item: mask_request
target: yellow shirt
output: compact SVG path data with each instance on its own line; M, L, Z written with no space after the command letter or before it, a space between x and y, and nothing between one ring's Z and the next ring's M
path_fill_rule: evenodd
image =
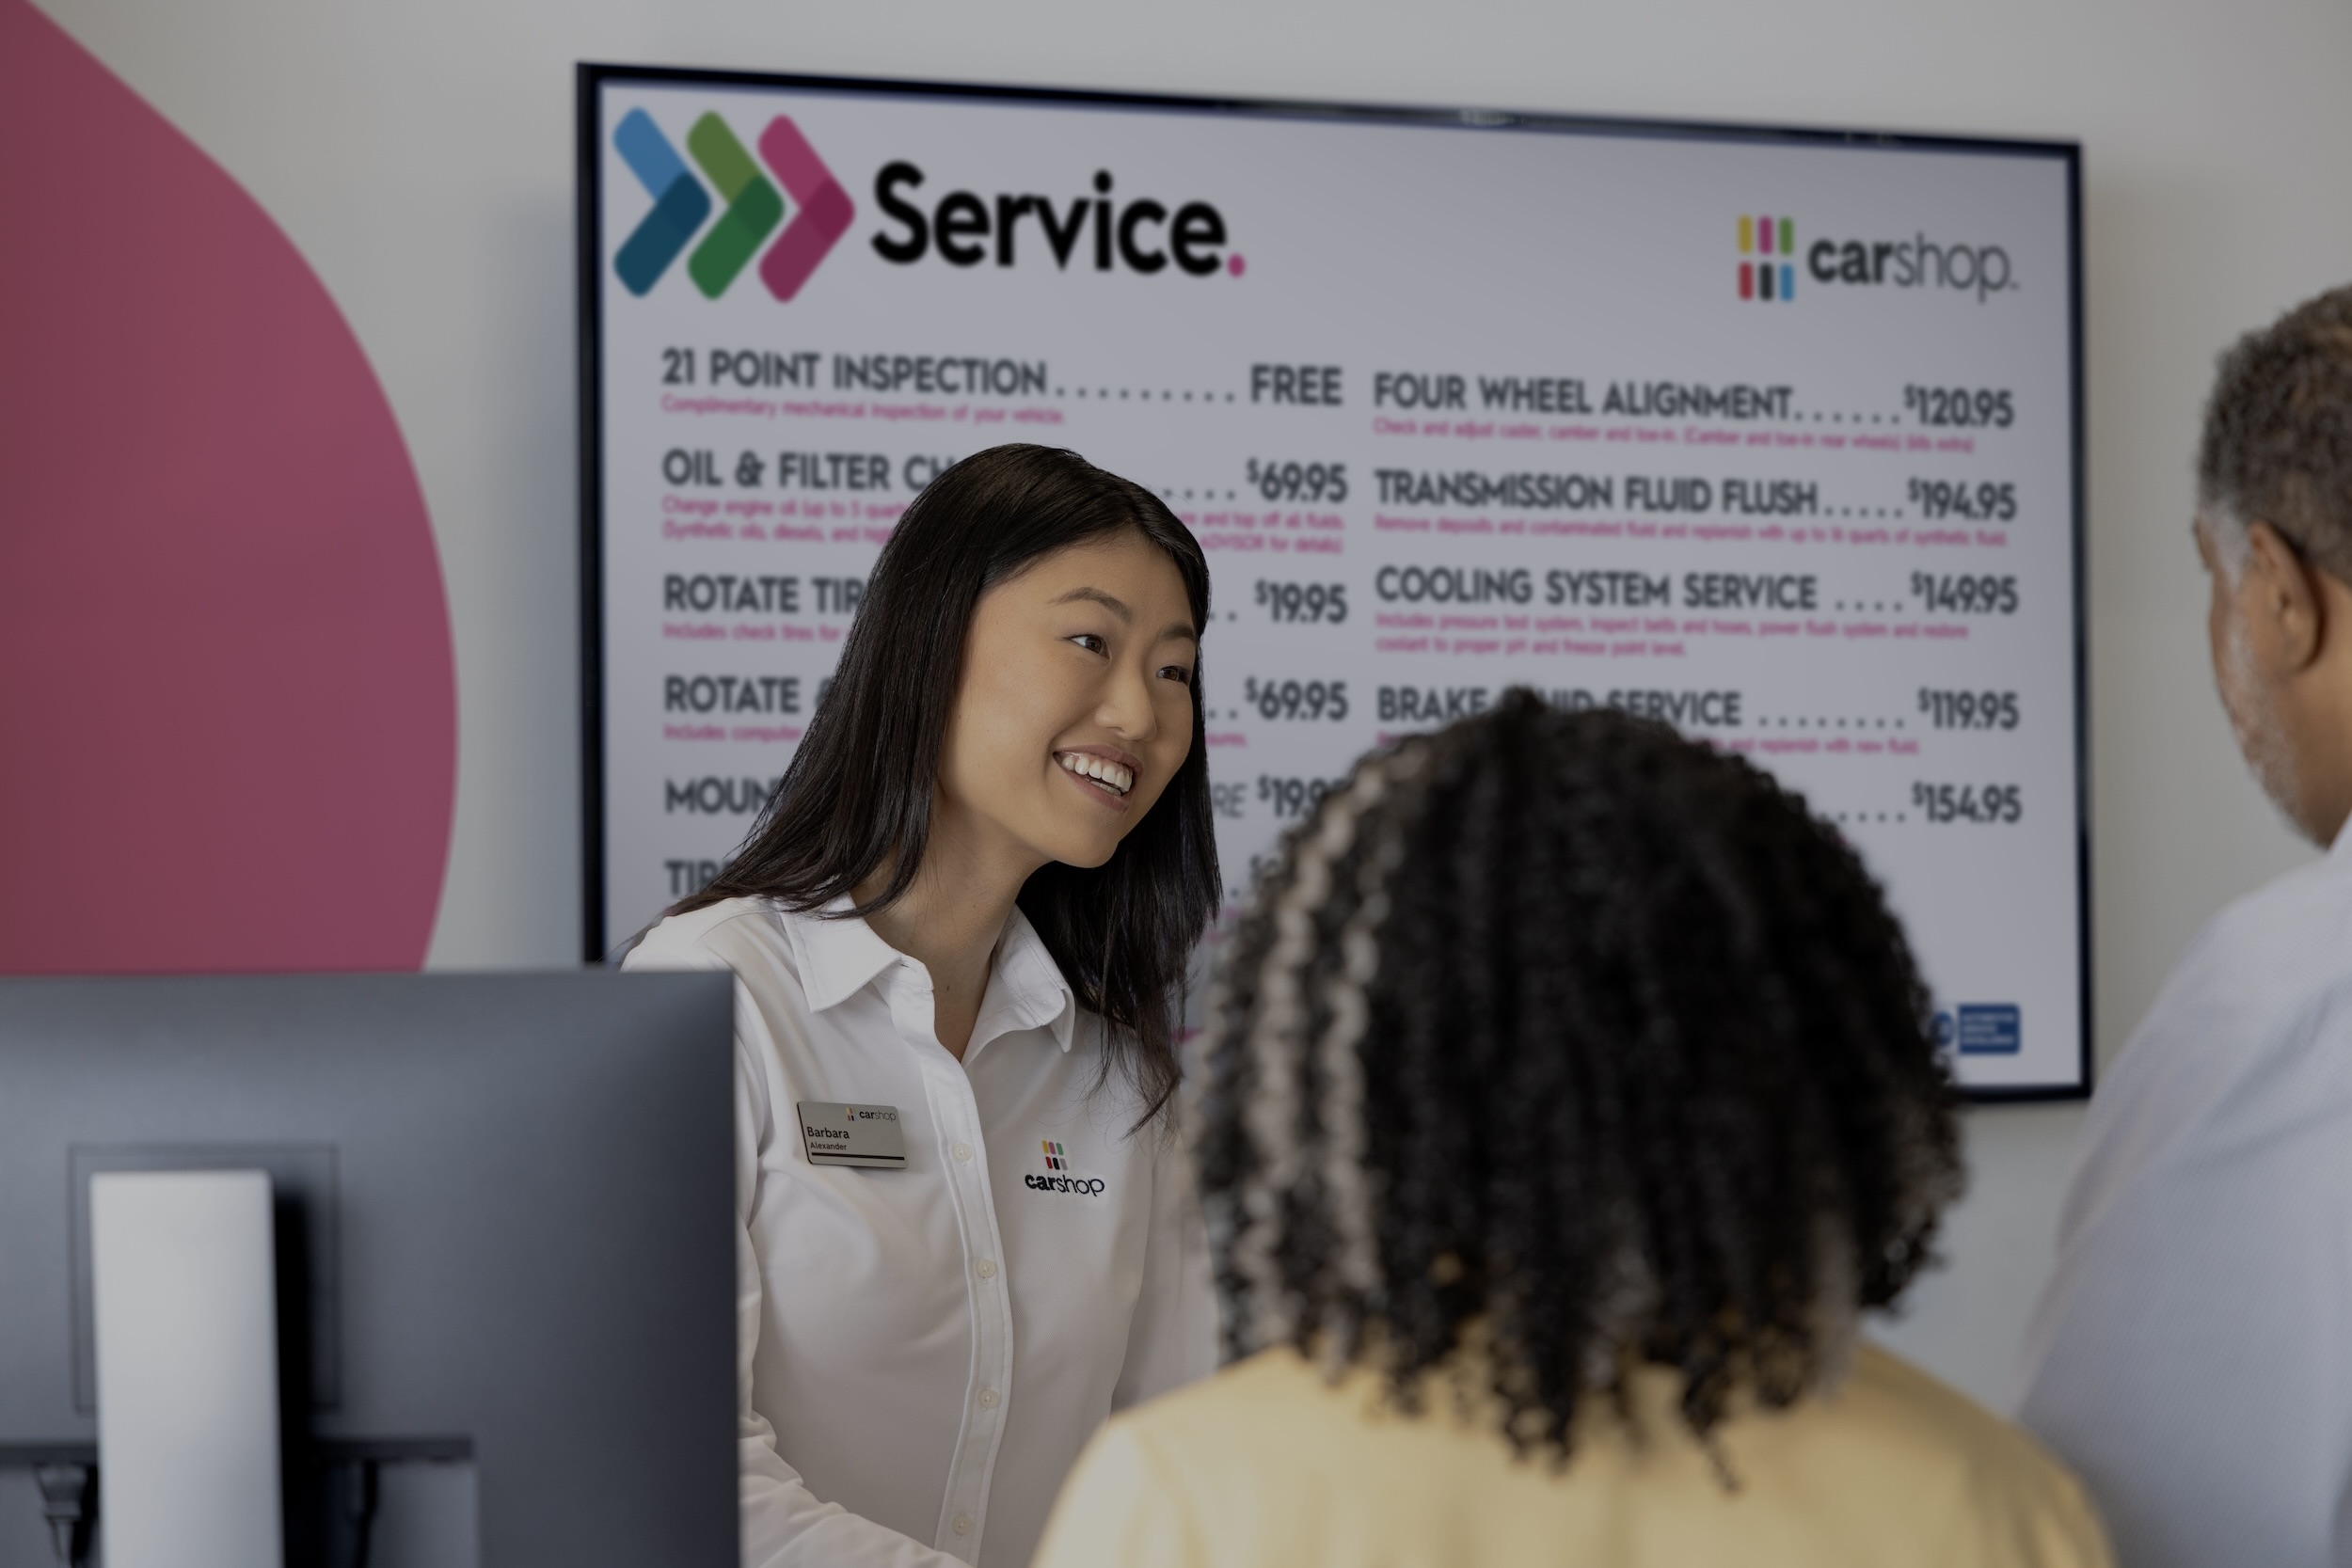
M1642 1438L1597 1408L1566 1469L1517 1460L1491 1423L1468 1419L1441 1383L1414 1418L1383 1402L1375 1376L1356 1370L1335 1386L1290 1350L1266 1352L1113 1419L1094 1438L1062 1491L1033 1568L1406 1568L1558 1563L1612 1568L2110 1568L2105 1533L2076 1481L2022 1432L1899 1358L1865 1345L1838 1390L1783 1411L1733 1414L1717 1428L1718 1446L1739 1484L1732 1492L1676 1415L1673 1373L1645 1370L1632 1393Z

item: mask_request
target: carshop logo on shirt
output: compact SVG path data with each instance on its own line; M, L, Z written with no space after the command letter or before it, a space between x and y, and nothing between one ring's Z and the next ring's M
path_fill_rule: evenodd
M1105 1182L1101 1179L1064 1177L1051 1177L1029 1173L1024 1177L1025 1186L1034 1191L1065 1193L1091 1196L1102 1196L1105 1190Z

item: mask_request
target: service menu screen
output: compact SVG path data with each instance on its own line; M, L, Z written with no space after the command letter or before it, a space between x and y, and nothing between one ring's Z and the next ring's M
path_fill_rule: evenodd
M1479 711L1518 683L1565 707L1609 705L1655 718L1773 771L1844 832L1887 886L1917 945L1963 1083L1996 1094L2085 1087L2076 154L2074 148L955 90L592 69L582 102L590 640L590 947L600 952L706 881L752 824L819 701L873 561L910 499L956 458L1008 440L1060 444L1156 490L1201 540L1215 573L1202 689L1229 901L1246 897L1254 864L1367 746Z

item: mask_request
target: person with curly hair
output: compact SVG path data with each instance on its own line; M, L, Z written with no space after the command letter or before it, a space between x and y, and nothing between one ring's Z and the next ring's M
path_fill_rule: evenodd
M2079 1165L2061 1214L2058 1265L2026 1339L2024 1421L2079 1470L2108 1519L2125 1560L2153 1568L2338 1568L2352 1561L2352 285L2319 295L2242 340L2223 356L2208 403L2198 461L2195 539L2209 578L2207 629L2214 679L2246 765L2292 829L2327 852L2224 909L2190 944L2091 1100Z
M1486 714L1371 754L1291 835L1225 952L1188 1112L1222 1291L1229 1366L1216 1377L1118 1417L1095 1437L1057 1502L1036 1568L1587 1563L2098 1568L2109 1560L2100 1525L2074 1480L2022 1433L1858 1335L1862 1313L1890 1306L1928 1260L1940 1212L1963 1186L1953 1085L1931 1036L1931 1005L1899 927L1851 847L1762 771L1651 722L1607 711L1558 712L1522 689Z

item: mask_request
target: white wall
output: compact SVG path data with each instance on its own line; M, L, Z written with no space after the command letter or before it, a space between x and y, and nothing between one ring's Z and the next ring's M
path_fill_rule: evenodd
M40 0L40 5L236 175L292 234L350 318L387 387L420 469L443 555L458 646L462 747L455 841L433 960L445 966L567 964L578 943L571 63L580 59L2066 137L2086 143L2096 992L2101 1053L2111 1056L2185 940L2217 906L2302 857L2237 768L2202 665L2201 584L2187 538L2191 442L2213 356L2236 333L2352 273L2352 212L2341 178L2352 140L2352 12L2336 0L1993 0L1900 8L1851 0L1651 0L1576 7L1515 0L1207 0L1151 8L1124 0L870 0L829 6L697 0L404 0L389 6L293 0ZM2077 1110L2056 1107L1977 1111L1969 1122L1975 1189L1950 1224L1951 1268L1925 1282L1892 1339L1981 1397L2006 1404L2010 1357L2043 1275Z

